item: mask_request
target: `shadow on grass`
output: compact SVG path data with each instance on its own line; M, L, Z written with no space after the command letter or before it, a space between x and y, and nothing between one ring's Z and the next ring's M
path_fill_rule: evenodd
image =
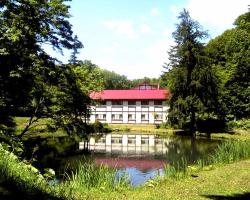
M204 197L215 200L249 200L250 198L250 192L246 192L246 193L239 194L227 195L201 195Z
M15 189L11 189L4 187L0 185L0 200L65 200L65 198L63 198L55 197L54 195L46 193L42 193L41 191L36 191L32 193L25 193Z

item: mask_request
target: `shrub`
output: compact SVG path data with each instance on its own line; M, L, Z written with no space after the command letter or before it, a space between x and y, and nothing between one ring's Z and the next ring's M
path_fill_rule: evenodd
M237 129L250 130L250 119L241 119L243 120L234 121L230 121L227 123L227 127L230 129L234 129L235 128Z

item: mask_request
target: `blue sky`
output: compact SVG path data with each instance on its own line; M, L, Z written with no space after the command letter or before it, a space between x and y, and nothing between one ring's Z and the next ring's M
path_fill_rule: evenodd
M173 43L171 33L175 30L175 26L179 12L184 8L188 9L192 18L200 22L204 29L209 31L210 38L213 38L232 26L234 19L241 14L247 11L250 0L73 0L70 4L71 7L70 12L72 16L70 20L73 26L74 33L77 34L84 47L81 51L78 58L82 60L89 60L101 67L126 76L130 79L147 77L156 78L163 72L163 64L168 61L168 56L167 52ZM67 61L69 56L66 51L64 56L57 55L62 61Z

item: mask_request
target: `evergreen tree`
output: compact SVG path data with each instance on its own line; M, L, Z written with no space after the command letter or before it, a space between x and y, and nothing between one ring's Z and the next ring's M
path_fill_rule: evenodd
M197 119L217 117L218 109L217 110L218 102L217 79L211 67L209 58L207 57L201 40L207 36L206 32L202 31L200 24L196 21L192 20L188 12L184 9L179 15L180 22L177 26L177 30L173 33L173 37L175 40L175 46L173 46L169 53L169 59L170 61L166 67L167 71L164 75L171 93L171 97L169 101L170 106L169 115L169 120L172 125L177 125L181 128L188 128L193 134L197 129Z

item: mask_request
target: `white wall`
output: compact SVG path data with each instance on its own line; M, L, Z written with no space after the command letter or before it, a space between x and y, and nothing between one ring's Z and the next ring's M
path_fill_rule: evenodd
M167 114L167 112L169 108L163 100L163 106L155 105L154 106L154 101L150 100L148 106L141 105L141 101L136 101L136 105L134 106L130 106L128 105L128 101L123 101L123 105L119 106L112 106L112 102L110 101L106 101L106 105L101 106L97 107L93 106L91 107L92 111L90 118L90 122L94 122L96 120L95 118L95 114L106 114L106 120L102 120L98 119L102 122L111 123L133 123L142 124L140 123L148 124L152 124L166 122ZM122 114L123 116L122 120L112 120L112 114L118 114L116 115ZM128 114L134 114L135 112L135 121L132 121L128 120ZM157 114L162 115L162 120L155 120L155 115ZM142 120L141 117L142 113L146 115L146 120Z

